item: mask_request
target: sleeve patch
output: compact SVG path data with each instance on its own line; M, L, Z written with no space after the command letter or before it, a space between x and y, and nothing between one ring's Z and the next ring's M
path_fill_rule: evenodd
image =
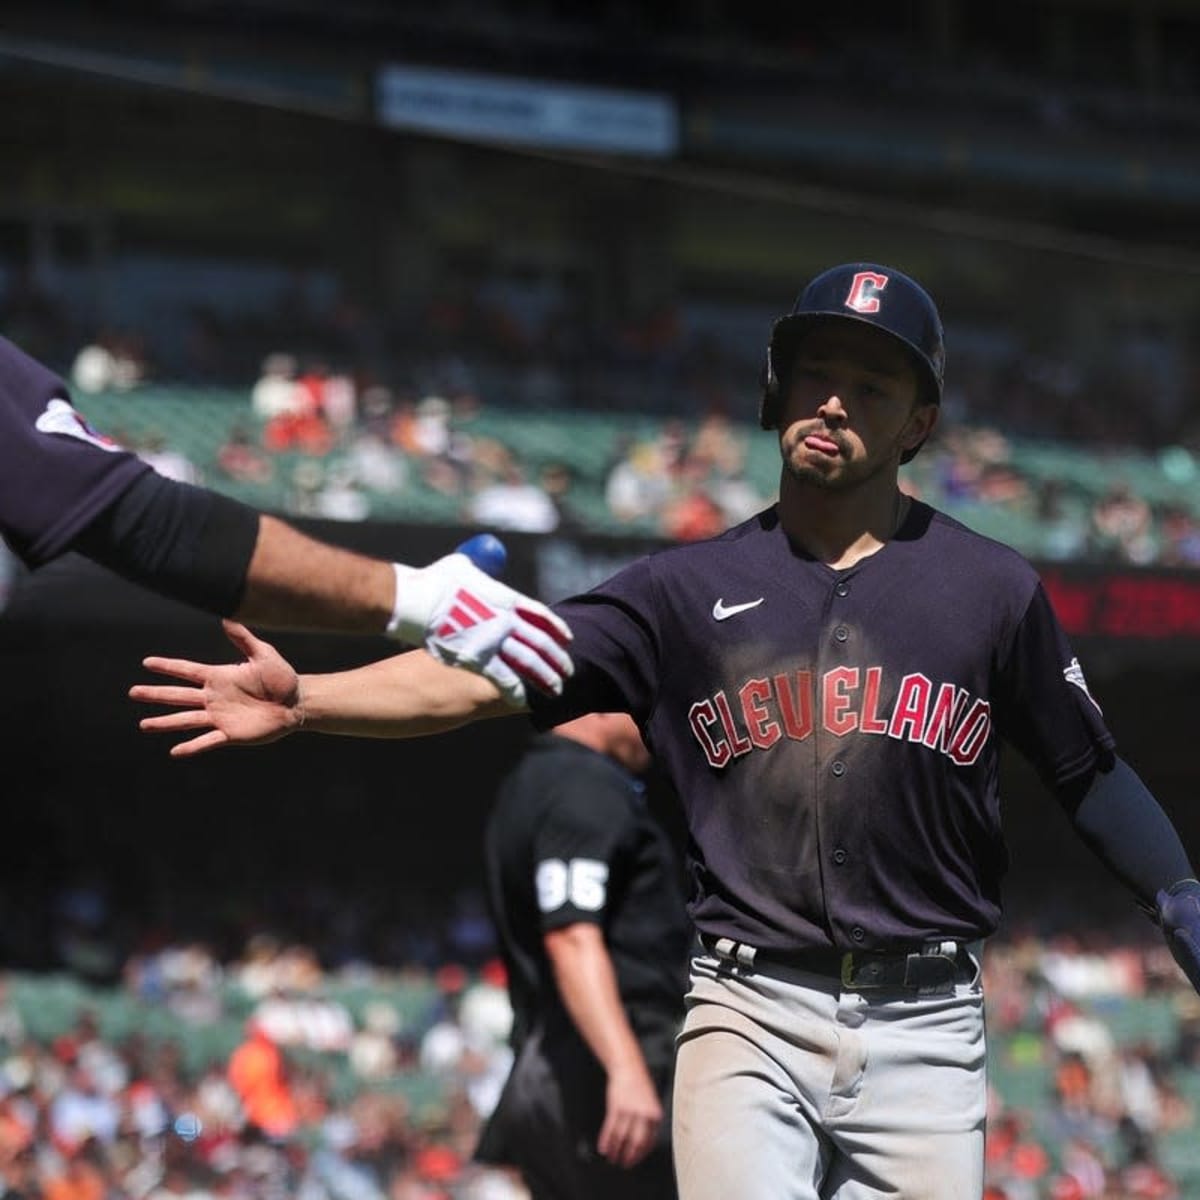
M1092 696L1088 688L1081 665L1077 657L1072 659L1063 672L1065 680L1082 691L1098 712L1102 713L1100 706Z
M69 436L89 443L105 451L114 452L120 451L122 447L113 439L102 434L91 426L82 415L68 403L60 398L52 398L35 422L38 431L43 433Z

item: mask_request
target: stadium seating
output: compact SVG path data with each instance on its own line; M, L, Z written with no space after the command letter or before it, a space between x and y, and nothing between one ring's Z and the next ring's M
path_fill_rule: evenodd
M223 1067L242 1038L255 1000L228 980L221 986L221 1014L207 1023L189 1020L160 1003L140 1000L124 989L89 985L66 973L11 972L6 975L9 997L31 1038L46 1045L71 1031L85 1011L94 1015L102 1038L116 1044L135 1033L151 1042L171 1042L181 1051L183 1066L194 1078L210 1067ZM1007 1109L1021 1111L1033 1136L1042 1144L1056 1166L1060 1147L1055 1144L1054 1069L1050 1045L1038 1030L1021 1028L990 1035L989 1082ZM320 997L343 1004L360 1029L369 1004L382 1000L397 1013L401 1035L415 1045L439 1011L439 990L432 975L403 973L382 975L367 982L342 982L331 976L321 990ZM311 1069L325 1079L330 1098L343 1105L365 1089L404 1095L415 1113L438 1111L448 1100L449 1081L410 1065L369 1083L356 1076L346 1054L288 1046L287 1056L299 1069ZM1118 1047L1150 1041L1170 1064L1178 1030L1177 1007L1170 995L1154 994L1142 996L1102 996L1086 1001L1083 1006L1103 1020ZM1200 1195L1200 1147L1191 1126L1161 1134L1158 1142L1163 1161L1179 1180L1183 1195ZM1175 1064L1170 1075L1184 1098L1200 1110L1200 1077L1184 1065ZM1102 1147L1117 1160L1121 1154L1114 1129Z
M89 394L76 400L95 428L137 449L149 439L161 439L192 462L208 485L267 510L296 513L297 469L317 460L322 474L345 460L345 447L338 445L322 460L292 450L272 455L276 470L270 484L231 481L217 469L218 451L236 428L247 431L253 439L261 438L262 422L251 412L249 390L145 385L129 392ZM511 450L533 478L544 465L563 464L575 478L569 501L586 528L602 534L655 533L653 520L630 524L616 519L608 509L604 491L607 475L627 444L659 435L668 418L627 412L551 411L486 406L454 426L469 438L499 442ZM1061 486L1064 510L1078 526L1086 523L1089 507L1116 482L1123 482L1152 505L1176 505L1200 518L1200 468L1185 451L1168 451L1155 455L1128 450L1117 452L1031 439L1010 440L1010 462L1032 489L1052 480ZM939 448L934 443L907 471L922 496L973 528L1011 544L1031 557L1061 557L1052 530L1040 521L1031 502L1014 504L962 498L943 493L937 472ZM416 469L396 492L366 491L372 519L456 523L463 520L466 497L447 495L428 484ZM773 497L779 477L777 442L748 422L735 426L745 445L744 475L760 495Z

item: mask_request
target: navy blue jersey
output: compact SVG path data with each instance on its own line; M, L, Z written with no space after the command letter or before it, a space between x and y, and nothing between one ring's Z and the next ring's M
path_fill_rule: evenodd
M0 536L27 566L36 567L63 553L75 536L150 468L148 464L92 429L72 405L65 382L5 339L0 337L0 428L4 465L0 473Z
M560 699L530 695L534 723L542 729L589 710L631 712L682 800L687 820L692 916L700 932L772 949L898 949L936 936L967 940L991 934L999 922L1001 880L1008 865L999 812L998 771L1001 738L1010 741L1055 789L1110 758L1114 744L1033 567L1016 552L915 501L900 530L881 550L840 572L791 547L773 508L709 541L673 547L638 560L593 590L555 605L576 634L571 649L577 670Z

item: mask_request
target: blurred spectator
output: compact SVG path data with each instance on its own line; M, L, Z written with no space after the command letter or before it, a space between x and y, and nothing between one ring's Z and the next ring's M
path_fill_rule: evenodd
M44 1193L38 1181L36 1152L32 1144L14 1150L11 1154L5 1153L0 1159L0 1200L44 1200Z
M311 992L319 987L324 977L320 962L311 946L295 942L285 943L276 935L268 932L258 932L249 938L240 958L229 966L229 973L234 982L248 995L257 998L289 992Z
M73 1155L92 1138L108 1144L116 1139L120 1118L120 1110L112 1095L102 1090L92 1070L77 1061L68 1066L65 1082L52 1101L49 1113L49 1126L54 1145L67 1155Z
M348 1051L349 1064L359 1078L367 1081L383 1079L396 1073L400 1062L397 1044L397 1038L401 1025L400 1017L393 1006L382 1000L373 1000L364 1007L361 1027L353 1035Z
M1056 561L1068 561L1078 558L1086 549L1088 532L1086 515L1071 508L1064 485L1060 479L1043 480L1036 492L1035 514L1040 531L1041 541L1035 552L1042 557Z
M1120 1121L1118 1129L1119 1137L1124 1149L1125 1160L1119 1168L1117 1174L1118 1195L1127 1200L1175 1200L1180 1195L1177 1185L1158 1160L1158 1154L1153 1140L1128 1116Z
M70 381L75 388L84 393L94 393L110 391L127 391L134 388L145 379L146 364L140 338L104 330L77 351L70 370Z
M289 1069L283 1053L267 1028L257 1017L251 1017L246 1022L244 1039L231 1055L228 1066L228 1080L237 1094L249 1121L269 1137L278 1139L290 1136L297 1127L296 1105L289 1078Z
M327 418L325 409L326 387L329 377L329 368L320 362L311 365L293 380L289 407L278 411L267 419L263 431L263 443L271 451L298 451L317 456L326 455L336 442L336 431Z
M325 1053L338 1053L348 1050L353 1040L354 1026L353 1019L344 1005L331 998L312 995L277 994L261 1001L251 1017L254 1024L268 1035L271 1041L282 1048L301 1047Z
M1200 567L1200 519L1182 505L1169 505L1161 513L1159 532L1160 538L1160 549L1158 560L1164 566L1191 568Z
M329 464L314 497L314 514L327 519L343 521L360 521L367 518L371 511L371 501L361 487L351 462L343 460Z
M666 505L661 516L661 532L669 538L678 541L693 541L711 537L723 531L727 526L724 512L709 493L703 482L697 481L685 486L685 490Z
M1120 1048L1118 1078L1120 1108L1139 1129L1153 1137L1163 1126L1163 1108L1154 1065L1155 1056L1152 1046L1143 1041Z
M48 1173L43 1194L45 1200L109 1200L110 1195L108 1173L104 1168L104 1158L93 1141L87 1141L68 1153L58 1170L52 1170Z
M297 393L296 378L297 363L292 355L284 353L272 353L264 359L259 376L251 390L251 407L255 416L265 422L279 416L300 413L305 407L304 398Z
M1049 1157L1031 1132L1027 1115L1019 1111L1005 1110L991 1117L985 1154L985 1163L988 1180L1004 1189L1002 1194L1014 1200L1034 1200L1038 1193L1038 1182L1046 1176L1051 1166Z
M13 999L8 979L0 974L0 1055L5 1048L11 1050L23 1041L26 1035L26 1025L19 1008Z
M1146 500L1136 495L1128 483L1117 481L1110 485L1094 504L1091 516L1091 536L1090 551L1101 559L1143 564L1152 562L1157 548L1152 533L1152 511Z
M292 469L285 503L288 513L294 516L321 516L321 493L325 483L325 469L321 462L311 458L305 458L296 462Z
M450 451L450 422L451 410L449 402L441 396L429 395L420 400L416 406L411 427L405 434L409 443L404 447L423 457L442 457Z
M410 409L405 401L398 405L392 431L394 443L419 462L421 475L427 485L445 496L457 498L463 495L477 468L477 449L473 438L453 426L451 402L440 395L427 395Z
M550 533L558 527L558 512L553 501L543 488L527 479L524 466L509 452L502 466L500 477L477 492L470 502L468 512L471 521L488 528L536 533Z
M318 407L335 434L340 435L356 422L358 414L357 388L351 375L343 371L326 369L321 384ZM301 380L302 387L306 381Z
M227 436L217 450L216 459L217 468L221 475L233 482L259 484L269 483L274 477L274 465L254 443L248 430L242 425L236 424L230 430Z
M682 451L681 440L673 430L669 435L659 439L630 442L624 453L610 470L605 483L605 498L611 515L619 522L657 521L672 494L674 474Z
M585 528L586 523L578 511L572 494L577 482L575 471L568 463L555 461L544 465L539 474L539 482L542 490L549 499L555 510L555 529L564 533L578 532Z
M1175 1004L1175 1039L1171 1054L1172 1058L1187 1067L1200 1068L1200 997L1181 994Z
M113 387L116 371L115 357L102 339L98 338L82 347L76 355L70 370L70 379L74 388L83 393L98 393L108 391Z
M408 463L404 455L379 433L369 428L364 428L352 436L346 449L347 461L355 478L367 489L386 494L394 494L403 490L407 484L409 477Z
M158 473L166 477L185 483L200 485L204 482L203 471L184 452L177 447L170 446L164 434L157 431L144 435L136 449L139 457L151 464Z
M1074 1193L1082 1200L1091 1200L1105 1196L1108 1176L1105 1162L1095 1147L1084 1139L1074 1138L1068 1140L1063 1149L1061 1157L1062 1174L1056 1184L1060 1192L1064 1191L1063 1178L1072 1181L1075 1186Z

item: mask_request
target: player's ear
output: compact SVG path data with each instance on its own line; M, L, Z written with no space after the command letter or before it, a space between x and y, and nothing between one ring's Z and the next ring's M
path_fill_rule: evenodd
M926 441L933 431L940 416L940 405L930 402L919 402L914 405L900 439L901 448L905 451L914 450Z

